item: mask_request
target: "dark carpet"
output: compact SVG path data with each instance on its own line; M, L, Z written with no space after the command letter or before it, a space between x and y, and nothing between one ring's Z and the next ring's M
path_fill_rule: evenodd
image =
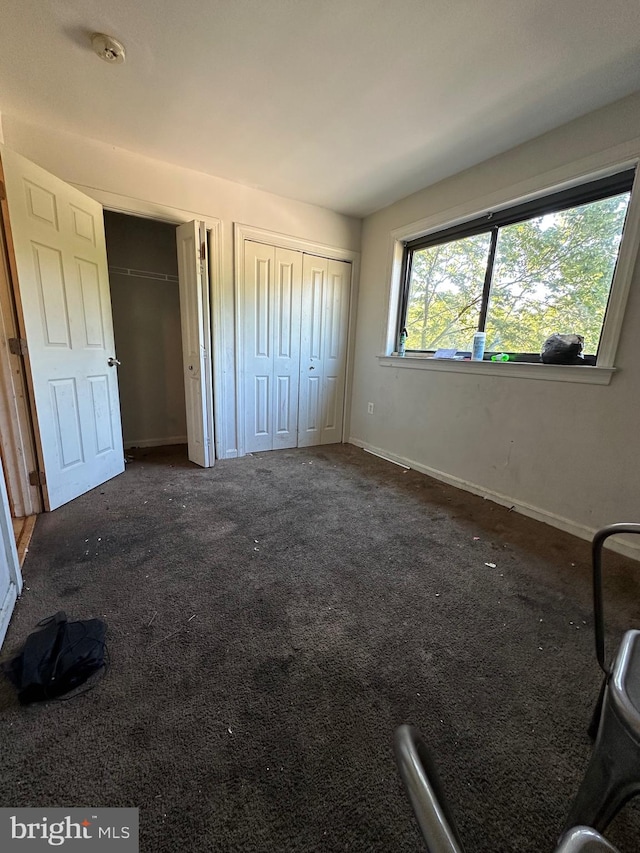
M415 724L431 744L468 853L551 851L591 752L586 730L600 683L593 649L589 544L503 508L372 456L350 445L255 454L202 470L187 462L183 450L138 452L123 475L64 507L39 518L24 568L26 588L11 625L2 656L15 653L40 619L62 608L73 618L106 618L111 669L92 691L73 700L20 707L8 682L0 684L2 747L1 806L139 806L142 851L363 851L421 851L423 846L398 778L392 751L392 732L402 721ZM607 622L612 643L639 619L640 573L638 564L606 551ZM626 853L639 850L640 810L636 801L620 814L607 834Z

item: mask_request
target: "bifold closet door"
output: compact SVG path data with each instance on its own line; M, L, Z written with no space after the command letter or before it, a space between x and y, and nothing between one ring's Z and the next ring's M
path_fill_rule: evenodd
M301 326L298 447L342 442L351 274L351 265L346 262L326 259L305 254L303 264L303 286Z
M189 460L203 467L212 467L215 462L212 362L211 351L210 291L206 224L196 220L181 224L176 229L184 374L188 451Z
M298 391L300 356L300 324L302 269L302 253L245 240L243 309L244 321L244 431L246 452L297 447L298 419Z

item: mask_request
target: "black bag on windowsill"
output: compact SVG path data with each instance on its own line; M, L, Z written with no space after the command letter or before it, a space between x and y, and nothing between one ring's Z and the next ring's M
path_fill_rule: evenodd
M544 364L584 364L583 345L584 347L584 337L576 334L561 334L555 333L548 337L544 342L541 353L541 359Z
M92 675L105 667L105 650L106 623L98 619L82 620L69 622L65 613L61 611L41 622L42 629L29 634L22 651L17 657L2 666L5 673L17 690L20 703L24 705L35 702L59 697L75 689L87 681Z

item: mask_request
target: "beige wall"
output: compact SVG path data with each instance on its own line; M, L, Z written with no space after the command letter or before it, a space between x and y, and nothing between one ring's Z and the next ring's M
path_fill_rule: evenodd
M14 116L3 114L3 125L6 145L101 202L105 207L126 212L136 212L177 223L203 218L210 226L221 222L222 246L220 290L214 310L218 316L217 336L214 340L214 354L219 353L214 369L217 378L214 390L216 413L225 413L218 420L216 447L220 456L234 456L237 451L235 352L235 298L233 282L233 223L239 223L333 247L359 251L361 221L318 207L287 199L253 188L158 161L99 142L51 128L31 125Z
M640 156L640 93L592 114L405 199L364 220L350 440L488 496L585 537L603 524L640 519L640 347L640 271L636 267L616 359L617 371L609 385L603 386L380 366L377 356L383 352L387 326L392 231L427 217L440 216L445 223L454 208L503 192L515 198L521 189L548 174L630 141ZM374 402L374 415L367 414L367 402Z

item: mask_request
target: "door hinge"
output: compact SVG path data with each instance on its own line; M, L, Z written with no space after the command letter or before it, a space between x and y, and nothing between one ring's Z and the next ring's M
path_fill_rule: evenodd
M0 200L6 200L6 191L4 182L0 181Z
M15 355L27 355L28 351L26 339L18 338L8 338L8 343L10 352Z
M30 485L35 486L46 486L46 477L44 471L32 471L29 475L29 481Z

